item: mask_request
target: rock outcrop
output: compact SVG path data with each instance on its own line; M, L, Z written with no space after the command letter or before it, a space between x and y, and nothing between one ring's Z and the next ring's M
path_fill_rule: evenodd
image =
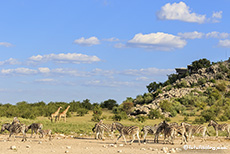
M173 87L169 90L168 91L166 86L161 89L162 93L158 94L158 95L150 104L142 105L138 105L134 108L134 112L131 113L130 116L142 115L147 116L151 109L155 109L159 110L161 114L162 114L166 117L171 117L170 113L162 112L162 110L160 107L160 102L164 100L169 100L173 98L180 98L187 95L193 91L193 95L198 95L198 92L203 92L205 91L207 87L213 87L214 83L209 81L213 79L218 80L220 79L225 80L229 80L228 74L221 70L220 66L219 65L221 64L216 64L207 68L203 68L198 70L197 73L192 74L183 78L179 79L174 83L170 86ZM229 62L223 62L221 65L225 67L229 67ZM176 87L182 83L182 82L187 86L180 88ZM202 80L206 82L202 83Z

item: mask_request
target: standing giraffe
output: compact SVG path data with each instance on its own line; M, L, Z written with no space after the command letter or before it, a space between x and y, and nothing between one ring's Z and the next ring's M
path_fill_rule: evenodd
M58 116L59 112L62 107L60 106L57 111L52 114L51 115L51 122L53 122L53 118L55 118L55 123Z
M70 107L69 105L63 112L59 114L59 118L58 119L60 122L61 118L64 118L65 123L66 121L66 114L68 110Z

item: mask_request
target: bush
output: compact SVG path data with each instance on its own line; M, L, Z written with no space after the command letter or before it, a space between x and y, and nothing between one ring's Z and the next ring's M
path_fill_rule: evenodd
M228 117L224 115L223 115L219 118L221 122L222 121L227 121L228 119Z
M138 121L142 123L146 121L147 117L146 116L142 116L138 115L137 118Z
M97 122L101 120L102 111L100 106L96 105L98 106L94 106L93 111L93 115L91 116L93 116L91 120Z
M84 108L80 108L78 109L77 110L77 114L80 116L85 116L83 115L88 114L88 110Z
M121 121L122 117L121 119L121 115L117 114L116 114L111 118L115 121Z
M198 117L194 119L196 120L193 121L193 124L202 124L206 122L207 121L203 118L205 117L200 117L199 119Z
M188 115L187 117L186 115L183 120L185 122L187 122L189 119Z
M225 92L226 90L226 84L223 82L220 83L215 85L216 89L222 92Z
M158 111L160 110L155 109L151 109L148 115L149 119L159 119L161 116L160 112Z

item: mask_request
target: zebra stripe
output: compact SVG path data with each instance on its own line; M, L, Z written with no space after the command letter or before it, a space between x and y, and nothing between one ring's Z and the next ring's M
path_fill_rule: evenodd
M120 123L115 122L113 123L112 124L112 131L114 130L118 130L120 134L115 143L116 144L120 138L122 136L123 136L125 143L126 144L127 144L126 140L125 135L132 135L133 137L130 143L131 145L135 139L135 136L137 136L139 144L140 144L139 131L139 127L135 126L124 126Z

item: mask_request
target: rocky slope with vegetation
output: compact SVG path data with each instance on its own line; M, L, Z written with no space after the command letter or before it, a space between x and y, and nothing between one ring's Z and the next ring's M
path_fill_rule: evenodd
M133 112L130 113L130 116L147 116L151 119L159 118L159 117L168 119L167 118L175 116L178 114L181 114L185 116L185 121L191 116L196 116L194 123L203 123L211 119L216 120L227 121L230 117L230 92L229 88L230 86L229 82L230 76L230 64L228 59L228 61L213 63L211 64L209 60L205 59L200 59L202 60L195 61L190 65L192 69L182 75L176 74L169 75L167 81L163 83L158 83L154 82L149 84L147 87L150 93L142 95L137 96L134 102L135 106Z

